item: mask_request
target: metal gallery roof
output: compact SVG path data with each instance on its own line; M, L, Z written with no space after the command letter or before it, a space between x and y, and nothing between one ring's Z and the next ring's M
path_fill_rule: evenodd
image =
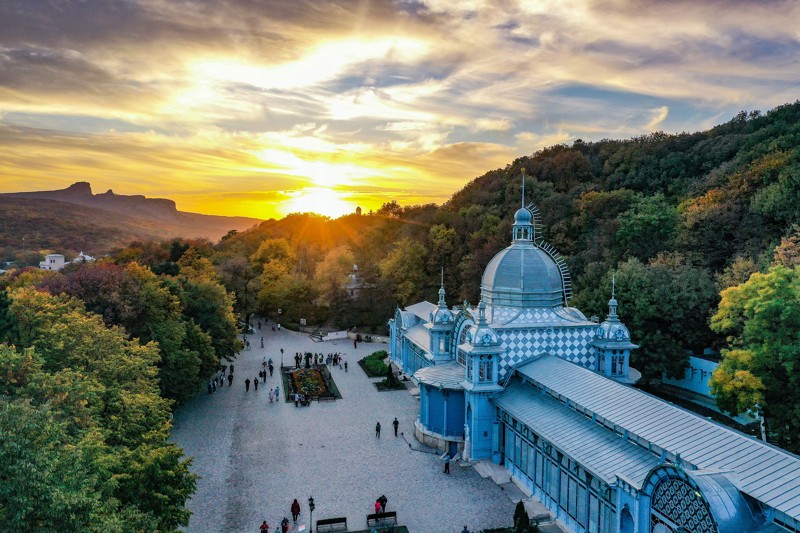
M428 353L430 344L430 333L424 324L417 324L407 329L405 333L405 337Z
M438 307L434 304L427 301L423 301L406 307L406 311L413 313L416 316L424 322L428 322L430 320L430 316Z
M738 489L763 503L796 519L800 519L800 457L706 419L638 390L615 382L592 371L548 354L517 367L515 372L545 389L549 394L571 406L573 410L595 419L612 431L627 435L628 439L641 445L679 455L682 462L695 468L736 472L732 480Z
M639 489L650 470L658 465L660 459L646 450L604 428L582 414L567 408L560 402L536 389L528 383L512 380L506 389L492 400L495 404L523 423L581 465L595 476L612 485L616 480L616 476L621 475L630 480L637 480Z

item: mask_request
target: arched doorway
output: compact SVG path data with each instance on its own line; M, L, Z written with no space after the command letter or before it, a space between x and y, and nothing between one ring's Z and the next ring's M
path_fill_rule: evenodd
M634 533L634 523L632 515L627 505L625 505L623 509L621 514L620 529L620 533Z

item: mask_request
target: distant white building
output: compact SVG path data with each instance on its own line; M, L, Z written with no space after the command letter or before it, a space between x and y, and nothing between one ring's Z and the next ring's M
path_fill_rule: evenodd
M61 254L48 254L44 261L40 261L39 266L40 269L48 270L59 271L69 264L84 264L91 261L95 261L95 257L85 254L82 250L76 258L69 262L65 261L65 256Z
M48 254L44 261L40 261L39 265L40 269L49 270L59 271L64 268L66 264L65 260L65 256L61 254Z

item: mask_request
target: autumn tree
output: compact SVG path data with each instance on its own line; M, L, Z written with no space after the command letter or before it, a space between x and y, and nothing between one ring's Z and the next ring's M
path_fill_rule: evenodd
M789 268L777 264L764 273L754 273L747 282L724 290L717 312L711 319L712 330L728 335L729 347L722 351L723 359L712 378L711 387L720 407L732 413L739 413L760 408L764 415L770 438L774 443L795 453L800 452L800 373L796 372L800 364L800 266Z

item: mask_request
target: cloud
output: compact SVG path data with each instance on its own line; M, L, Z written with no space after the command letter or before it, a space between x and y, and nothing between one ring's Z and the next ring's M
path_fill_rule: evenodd
M646 124L645 129L648 131L653 131L657 130L664 121L665 121L669 114L669 107L665 106L661 106L661 107L651 110L651 120Z
M643 134L654 130L687 131L704 128L748 108L764 109L796 99L800 76L800 4L793 2L618 0L397 0L322 2L311 0L186 0L132 0L99 3L62 0L11 0L0 4L0 177L7 191L47 187L86 178L117 190L175 197L191 209L265 216L281 202L281 191L328 185L359 198L367 209L394 198L407 202L444 200L472 178L550 144Z

